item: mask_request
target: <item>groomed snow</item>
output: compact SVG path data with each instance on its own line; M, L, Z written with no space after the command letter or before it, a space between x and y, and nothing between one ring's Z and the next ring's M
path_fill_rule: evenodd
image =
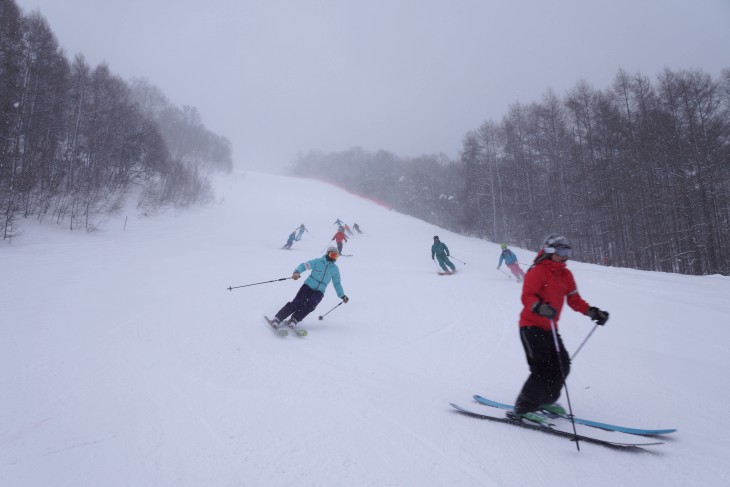
M595 332L575 360L568 384L575 413L582 417L630 426L679 428L660 445L635 454L583 443L580 453L569 440L459 415L448 402L480 410L472 394L512 403L528 373L517 331L520 286L496 269L500 244L460 236L382 207L322 182L254 173L238 173L217 183L222 202L208 207L142 218L131 212L112 217L100 232L70 232L62 226L23 221L24 236L0 247L0 486L565 486L730 485L728 416L730 363L730 277L697 277L570 263L583 298L612 314L608 324ZM319 307L303 322L310 336L278 338L262 321L295 295L302 282L288 280L228 291L227 287L288 277L298 263L320 256L335 231L334 219L360 224L365 233L352 238L339 261L345 293L352 299L321 320L316 319L339 302L331 285ZM567 348L574 352L593 327L592 321L566 308L559 327ZM438 276L429 255L433 235L439 235L460 261L456 276ZM290 232L303 222L310 231L289 251L280 250ZM514 249L522 262L530 263L536 249Z

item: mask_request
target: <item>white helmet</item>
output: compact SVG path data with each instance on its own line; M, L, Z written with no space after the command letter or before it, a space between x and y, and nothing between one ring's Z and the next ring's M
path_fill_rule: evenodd
M570 242L567 238L561 235L557 234L551 234L544 240L543 247L544 252L548 254L555 253L557 249L572 249Z

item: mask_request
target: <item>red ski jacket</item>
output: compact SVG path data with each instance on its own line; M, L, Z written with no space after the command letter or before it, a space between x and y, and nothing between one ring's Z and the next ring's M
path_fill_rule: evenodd
M344 233L339 231L334 235L333 239L338 243L342 242L343 240L346 241L347 241L347 239Z
M554 320L556 330L564 302L566 298L569 306L576 311L584 315L590 305L580 297L572 274L564 262L556 262L548 258L538 262L525 275L521 299L524 307L520 315L519 327L535 326L550 331L551 329L550 320L532 311L533 306L540 300L556 309L557 314Z

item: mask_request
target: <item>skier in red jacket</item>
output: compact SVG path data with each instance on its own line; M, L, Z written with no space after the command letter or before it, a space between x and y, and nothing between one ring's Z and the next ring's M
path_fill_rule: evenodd
M514 410L507 413L508 417L518 420L524 419L537 423L544 423L548 420L539 412L544 410L550 413L566 415L565 409L555 402L558 398L570 369L570 357L566 350L558 333L558 322L564 301L574 310L588 316L599 325L604 325L608 319L609 313L589 305L579 294L571 271L567 269L566 262L571 255L572 249L569 241L561 235L553 234L546 238L542 249L538 254L533 265L526 274L521 297L524 306L520 315L519 326L520 336L530 369L530 374L517 399Z
M332 240L336 241L337 248L341 256L342 252L343 242L347 242L347 238L344 232L345 230L343 226L340 226L337 233L333 236Z

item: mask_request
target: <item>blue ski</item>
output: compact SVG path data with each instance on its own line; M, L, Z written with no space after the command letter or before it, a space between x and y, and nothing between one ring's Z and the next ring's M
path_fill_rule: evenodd
M575 424L580 424L609 431L614 431L637 435L659 435L672 433L678 431L675 429L651 429L633 428L614 425L574 417ZM514 406L490 400L478 395L474 395L473 398L481 404L501 409L510 410L514 409ZM562 417L569 421L569 417Z
M574 441L584 441L590 443L597 444L613 448L628 450L641 451L643 447L664 444L661 442L639 443L614 441L586 435L582 435L545 426L541 426L527 422L520 422L504 417L493 416L489 414L479 413L465 409L453 403L449 404L461 413L465 415L480 419L509 424L523 428L530 429L557 436L570 439ZM616 432L612 432L607 434L616 434Z

